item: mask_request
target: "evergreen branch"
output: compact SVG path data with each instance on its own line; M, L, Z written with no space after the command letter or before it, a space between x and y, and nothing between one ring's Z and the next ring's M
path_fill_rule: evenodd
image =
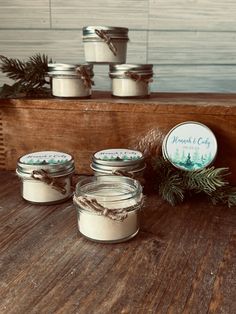
M229 207L231 207L236 206L236 187L228 186L224 186L226 187L222 187L211 193L209 196L213 204L215 205L219 203L227 205Z
M236 206L236 187L230 186L228 181L224 178L229 174L229 169L225 167L223 168L217 168L213 167L192 171L186 171L172 167L174 166L162 157L158 157L153 160L152 166L157 175L156 184L158 189L159 195L173 206L183 201L186 192L203 193L207 194L214 205L219 203L227 205L229 207Z
M229 174L228 169L229 168L221 168L209 167L211 168L206 168L199 170L192 171L186 172L187 171L182 171L183 175L184 184L188 190L195 190L195 192L203 192L207 194L209 194L217 190L217 189L227 185L228 183L229 182L225 181L224 177Z
M52 62L50 61L52 60L48 61L48 57L45 55L36 54L28 59L30 60L26 62L26 69L25 78L28 83L29 86L34 87L40 87L47 83L45 79L45 76L47 72L48 68L48 62Z
M230 189L228 195L228 207L231 207L236 206L236 187L230 187Z
M10 96L22 95L27 96L39 96L48 95L47 91L44 87L45 84L48 84L45 79L46 74L48 69L48 63L53 61L48 59L48 57L44 54L36 54L28 59L27 61L22 61L18 59L8 58L4 56L0 55L0 70L7 75L7 76L15 81L11 88L5 84L4 86L4 90L1 91L1 95L9 97ZM9 91L12 94L8 95Z
M167 201L173 206L183 201L184 197L184 188L182 184L182 178L176 173L175 175L171 170L167 170L165 180L161 180L163 181L159 184L159 194L163 199Z
M21 79L25 77L25 67L26 69L25 63L18 59L8 58L2 55L0 55L0 62L1 60L0 68L3 73L7 73L7 76L12 79L16 81L23 80Z

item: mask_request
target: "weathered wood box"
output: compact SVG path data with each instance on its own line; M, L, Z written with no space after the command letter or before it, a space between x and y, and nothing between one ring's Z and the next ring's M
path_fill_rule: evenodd
M236 151L236 94L188 94L156 93L147 99L120 99L111 97L109 93L103 93L95 92L92 98L84 100L72 99L12 99L0 100L0 169L14 170L19 156L32 151L47 150L55 150L68 152L74 155L78 172L90 172L91 155L96 151L107 148L118 147L133 147L149 133L157 134L156 143L149 143L148 150L153 145L160 148L163 136L175 125L184 121L192 120L206 124L216 135L219 147L215 166L228 166L232 172L231 179L236 184L236 165L235 161Z

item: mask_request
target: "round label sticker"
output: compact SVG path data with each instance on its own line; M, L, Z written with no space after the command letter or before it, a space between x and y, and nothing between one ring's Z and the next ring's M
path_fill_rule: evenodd
M44 151L40 152L37 152L28 154L21 157L19 161L24 164L31 165L51 165L62 164L72 160L72 156L68 154L60 152L52 151Z
M168 133L163 142L163 153L164 157L168 159L175 167L185 170L193 170L202 169L212 163L216 155L217 151L217 142L215 136L211 130L206 126L200 123L191 121L182 123L176 126Z
M143 158L143 156L141 152L133 150L125 149L106 149L108 150L103 150L96 153L95 153L94 157L99 160L106 161L134 161Z

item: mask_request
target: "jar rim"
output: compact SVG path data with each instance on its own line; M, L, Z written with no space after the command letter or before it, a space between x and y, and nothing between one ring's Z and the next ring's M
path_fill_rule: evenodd
M105 200L107 203L111 203L128 200L133 198L141 194L142 194L142 187L138 180L131 178L122 176L106 175L100 176L92 176L80 179L76 186L75 193L75 197L82 196L91 198L95 198L99 201ZM109 191L114 191L110 195L106 193ZM114 192L116 187L117 191L118 190L117 194Z
M48 66L48 70L47 74L48 76L63 75L80 76L80 74L76 71L77 69L78 68L82 66L85 67L89 75L92 77L94 76L93 68L93 64L86 63L82 64L74 64L56 63L49 63Z
M35 170L44 170L48 172L51 176L56 177L67 175L72 173L75 171L74 158L73 156L67 153L62 152L50 151L41 151L39 152L34 152L20 156L17 161L16 172L18 176L28 178L26 177L31 177L32 172ZM51 158L59 158L54 160Z
M142 171L146 168L146 164L143 162L137 165L133 166L128 166L130 165L124 166L119 166L105 165L99 164L93 161L90 165L90 167L92 170L108 174L113 172L114 171L124 171L132 173L137 173Z
M123 33L127 34L129 30L127 27L118 27L114 26L100 25L90 25L88 26L84 26L82 29L83 35L87 35L93 33L94 35L96 29L97 30L104 30L109 32L110 33Z
M132 72L132 73L147 77L151 78L153 75L153 64L114 64L109 66L109 75L111 78L120 77L125 77L126 72Z

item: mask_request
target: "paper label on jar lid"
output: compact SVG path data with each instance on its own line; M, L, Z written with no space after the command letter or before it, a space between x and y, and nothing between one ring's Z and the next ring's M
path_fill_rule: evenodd
M33 165L49 165L62 164L64 163L72 160L72 156L68 154L60 152L52 151L43 151L41 152L37 152L28 154L21 157L19 161L24 164Z
M97 159L105 161L127 161L138 160L142 158L143 156L141 152L133 150L125 149L106 149L108 150L103 150L96 153L95 153L94 157Z
M193 170L202 169L212 163L216 155L217 151L217 142L215 136L211 130L203 124L196 122L186 122L178 125L169 132L164 140L163 145L163 152L165 157L175 166L182 169L187 170Z

